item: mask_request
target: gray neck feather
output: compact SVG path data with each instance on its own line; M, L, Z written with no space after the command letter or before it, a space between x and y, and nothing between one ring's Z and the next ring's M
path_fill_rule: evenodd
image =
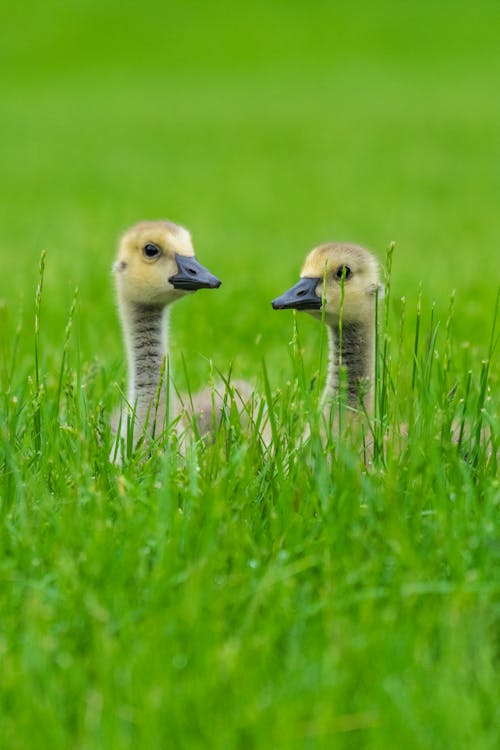
M372 326L363 322L345 323L344 321L341 333L338 326L327 326L329 339L329 364L327 380L322 398L322 405L325 407L331 404L339 388L339 367L344 366L347 376L347 404L353 408L359 408L362 399L368 409L371 405L374 376L374 331Z
M156 414L164 420L166 396L166 358L168 354L168 328L169 308L155 305L132 304L122 311L128 360L128 400L131 407L135 409L135 434L141 433L146 421L152 424Z

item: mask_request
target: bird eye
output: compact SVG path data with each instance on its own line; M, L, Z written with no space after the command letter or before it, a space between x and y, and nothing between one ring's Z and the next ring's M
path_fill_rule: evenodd
M352 272L350 267L346 265L341 265L343 266L338 267L335 273L336 278L340 280L340 279L344 278L344 281L348 279L352 276Z
M147 243L143 248L143 255L147 258L152 259L160 255L160 248L156 244L152 243Z

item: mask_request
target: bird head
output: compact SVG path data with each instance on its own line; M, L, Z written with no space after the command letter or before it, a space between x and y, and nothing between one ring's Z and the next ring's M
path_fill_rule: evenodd
M383 288L379 280L378 264L374 256L367 250L357 245L341 243L327 243L314 248L307 256L302 268L299 282L273 301L272 305L274 309L294 309L306 311L331 325L338 324L341 316L346 323L359 321L373 315L374 302L378 291L381 296Z
M195 256L190 233L183 227L167 221L152 221L136 224L124 233L119 243L117 257L113 267L120 295L128 302L138 304L147 304L165 306L187 294L202 288L218 288L221 284L220 280L200 264Z

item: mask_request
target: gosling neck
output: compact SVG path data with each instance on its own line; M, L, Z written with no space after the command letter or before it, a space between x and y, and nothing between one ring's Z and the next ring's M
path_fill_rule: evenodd
M346 387L347 405L354 409L359 409L363 403L368 411L371 407L373 396L375 349L375 334L373 322L361 321L343 322L341 329L338 324L327 324L329 343L329 363L327 379L322 398L322 407L331 406L339 389L339 370L341 366L345 368L347 378Z
M154 428L154 421L157 414L165 415L166 391L168 386L165 382L168 351L168 327L170 308L151 304L131 303L121 310L127 352L128 368L128 400L130 407L134 409L136 433L143 430L147 421Z

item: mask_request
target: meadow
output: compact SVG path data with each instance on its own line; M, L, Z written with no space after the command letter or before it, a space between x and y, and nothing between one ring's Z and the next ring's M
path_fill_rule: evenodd
M0 191L0 747L5 748L433 748L496 749L500 740L499 661L498 284L500 217L498 2L315 2L231 3L27 2L7 9L0 33L1 88ZM172 368L178 389L196 389L223 374L250 379L271 417L274 438L269 448L231 412L212 444L194 443L185 457L159 447L148 459L110 465L110 418L124 388L126 372L111 271L118 235L137 220L168 218L191 228L198 259L223 280L220 290L198 293L176 305L172 318ZM272 311L270 300L296 282L306 250L330 238L355 241L376 251L386 276L387 293L380 306L375 414L369 420L377 450L367 467L353 435L333 435L325 448L317 405L326 365L324 330L305 314ZM306 428L312 433L306 446L298 440Z

